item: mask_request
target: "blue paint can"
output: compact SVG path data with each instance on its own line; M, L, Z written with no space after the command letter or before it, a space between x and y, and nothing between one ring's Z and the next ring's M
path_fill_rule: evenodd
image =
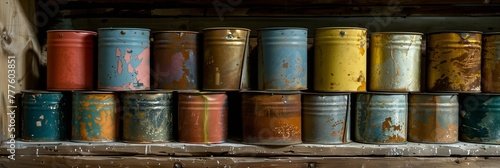
M486 94L473 94L459 95L460 101L461 110L460 117L461 121L460 130L460 134L459 136L461 141L479 143L483 143L500 144L500 94Z

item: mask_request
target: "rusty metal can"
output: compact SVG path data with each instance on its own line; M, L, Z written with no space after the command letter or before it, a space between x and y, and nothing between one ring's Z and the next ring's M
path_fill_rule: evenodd
M432 92L481 92L481 86L481 32L466 31L468 32L447 32L430 34L427 39L427 71L426 90Z
M182 92L178 94L178 120L179 142L202 144L200 143L210 144L226 142L227 136L227 126L228 112L227 95L223 92Z
M407 131L408 101L407 94L403 93L358 93L356 102L355 135L355 141L363 143L391 144L404 143L407 139Z
M93 90L94 54L94 42L97 32L78 30L49 30L47 33L47 90Z
M330 93L302 93L302 108L303 112L302 117L302 130L303 140L305 143L334 144L346 143L351 142L349 134L350 134L350 93L340 93L336 94Z
M366 87L367 48L366 29L364 28L350 27L326 27L316 29L314 45L314 90L324 92L366 92Z
M482 79L481 86L482 92L500 92L500 32L495 33L488 33L483 35L482 40L482 67L481 71L482 75L481 77Z
M171 92L155 91L132 91L130 92L126 92L122 94L123 114L123 120L122 139L124 142L143 143L151 143L168 142L173 140L173 129L172 94Z
M117 91L142 90L150 90L150 29L132 28L100 28L98 31L98 82L97 80L98 90Z
M283 27L273 27L269 28L259 29L258 38L259 53L258 66L258 90L307 90L307 28Z
M402 32L379 32L371 34L370 40L369 83L369 91L376 91L399 92L416 92L420 91L420 75L421 69L420 67L421 55L422 33Z
M178 90L198 90L198 57L197 36L198 32L190 31L160 31L154 33L154 43L153 47L154 59L153 63L154 68L153 73L154 89Z
M245 143L263 145L288 145L301 143L301 97L300 92L267 92L250 91L246 92L242 92L243 141Z
M458 142L458 126L459 114L458 93L419 93L417 94L411 94L409 101L408 134L408 141L423 143L454 143Z
M248 78L247 73L248 70L247 61L249 53L249 40L250 30L245 28L219 27L203 29L204 38L203 73L203 84L202 86L203 90L236 90L247 89L244 87L248 86Z
M110 92L82 91L73 92L72 113L72 136L70 140L80 142L113 142L119 140L119 126L120 114L118 97L114 93Z
M66 112L70 104L69 102L71 99L64 94L60 92L34 91L22 91L22 116L21 125L22 130L21 139L24 141L55 141L66 140L68 137L67 125L66 124L69 117Z
M477 143L483 143L500 144L500 94L486 94L470 94L460 95L460 104L461 108L460 117L461 121L460 128L460 139L461 141Z

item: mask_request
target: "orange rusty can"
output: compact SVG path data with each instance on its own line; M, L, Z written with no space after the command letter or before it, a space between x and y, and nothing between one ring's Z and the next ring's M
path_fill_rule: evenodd
M493 93L493 92L497 93L500 92L500 31L495 33L488 33L483 35L482 44L483 42L482 51L482 79L481 86L482 92L488 92Z
M302 134L301 127L301 96L300 92L277 92L250 91L246 92L242 92L243 142L248 144L269 145L288 145L301 143Z
M180 142L202 144L209 144L226 142L227 137L227 126L228 112L227 95L223 92L180 92L178 95L178 134Z
M94 61L94 43L97 32L78 30L49 30L47 33L47 90L93 90L93 75L94 69L93 65Z

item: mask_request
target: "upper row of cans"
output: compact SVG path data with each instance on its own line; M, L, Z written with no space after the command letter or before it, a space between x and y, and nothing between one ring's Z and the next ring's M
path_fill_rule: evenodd
M198 32L190 31L159 31L153 33L153 60L150 62L150 30L139 28L98 28L97 90L120 91L158 89L165 90L196 90L200 89L205 90L243 90L252 89L250 83L256 81L257 90L278 91L306 90L308 86L307 28L279 27L258 29L258 58L251 57L249 53L249 29L225 27L203 29L203 54L197 53L200 48L197 39ZM379 32L371 34L369 49L367 43L367 32L365 28L347 27L316 28L314 40L314 56L310 58L313 72L313 90L321 92L366 92L367 88L371 91L398 92L416 92L423 91L421 85L425 80L425 87L428 92L500 92L500 73L496 73L500 68L500 33L483 34L475 31L458 31L430 33L427 37L427 58L424 69L421 62L422 33L406 32ZM48 35L48 55L47 90L94 90L94 39L96 32L76 30L49 30ZM426 73L422 78L421 71Z

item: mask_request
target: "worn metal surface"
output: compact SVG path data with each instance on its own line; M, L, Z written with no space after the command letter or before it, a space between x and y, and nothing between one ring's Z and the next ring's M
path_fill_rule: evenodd
M189 93L178 93L178 122L179 142L194 143L202 143L209 144L225 142L227 137L227 126L228 112L227 95L224 93L213 92Z
M301 125L301 95L297 92L254 92L242 92L243 143L263 145L288 145L301 143L302 134Z
M460 104L461 108L460 115L461 120L460 129L460 140L466 142L485 143L500 144L500 95L496 94L468 94L460 96Z
M119 140L119 122L120 118L119 101L115 93L107 92L97 92L89 91L85 92L73 92L72 113L72 134L71 140L81 142L110 142Z
M458 98L458 94L454 93L447 94L443 93L437 93L433 94L411 94L409 100L408 135L408 141L426 143L454 143L458 142L459 109Z
M154 33L154 43L153 48L154 52L154 69L152 73L155 89L178 90L198 90L198 57L197 36L198 32L190 31L160 31Z
M370 40L369 73L369 91L376 91L401 92L416 92L420 91L420 75L421 69L420 67L421 55L422 33L402 32L379 32L377 33L372 33Z
M146 91L136 91L134 92L126 92L122 94L123 114L123 120L122 139L124 142L143 143L155 143L173 141L173 127L172 92Z
M132 28L100 28L98 31L98 79L97 84L99 90L119 91L136 90L146 90L150 89L150 29Z
M267 28L259 29L258 38L259 53L258 62L258 90L307 90L307 28L283 27L274 27L272 28Z
M366 28L344 27L327 27L316 29L314 48L314 91L333 92L362 92L366 91L366 83L367 51Z
M21 125L21 139L24 141L55 141L66 140L68 137L68 128L67 124L69 119L67 113L71 99L59 92L33 91L22 91L22 118L20 123Z
M361 93L357 94L355 126L355 141L365 143L372 143L387 144L402 143L406 142L407 136L407 125L408 107L407 94L401 93Z
M350 135L350 94L346 93L336 94L314 93L302 93L302 137L304 143L331 144L338 144L351 142Z
M481 92L481 32L445 32L443 33L434 33L429 35L427 39L427 73L426 90L432 92Z
M92 90L94 82L93 76L94 68L94 42L97 32L77 30L51 30L47 32L47 90Z
M482 77L481 88L482 92L500 92L500 32L496 33L492 33L484 34L482 38L482 67L481 72L482 74L481 79Z
M248 58L249 52L249 38L250 30L245 28L219 27L209 28L203 30L204 36L203 51L204 49L203 62L203 84L202 86L203 90L234 90L247 89L244 87L248 86L248 67L246 67L247 63L246 58Z

